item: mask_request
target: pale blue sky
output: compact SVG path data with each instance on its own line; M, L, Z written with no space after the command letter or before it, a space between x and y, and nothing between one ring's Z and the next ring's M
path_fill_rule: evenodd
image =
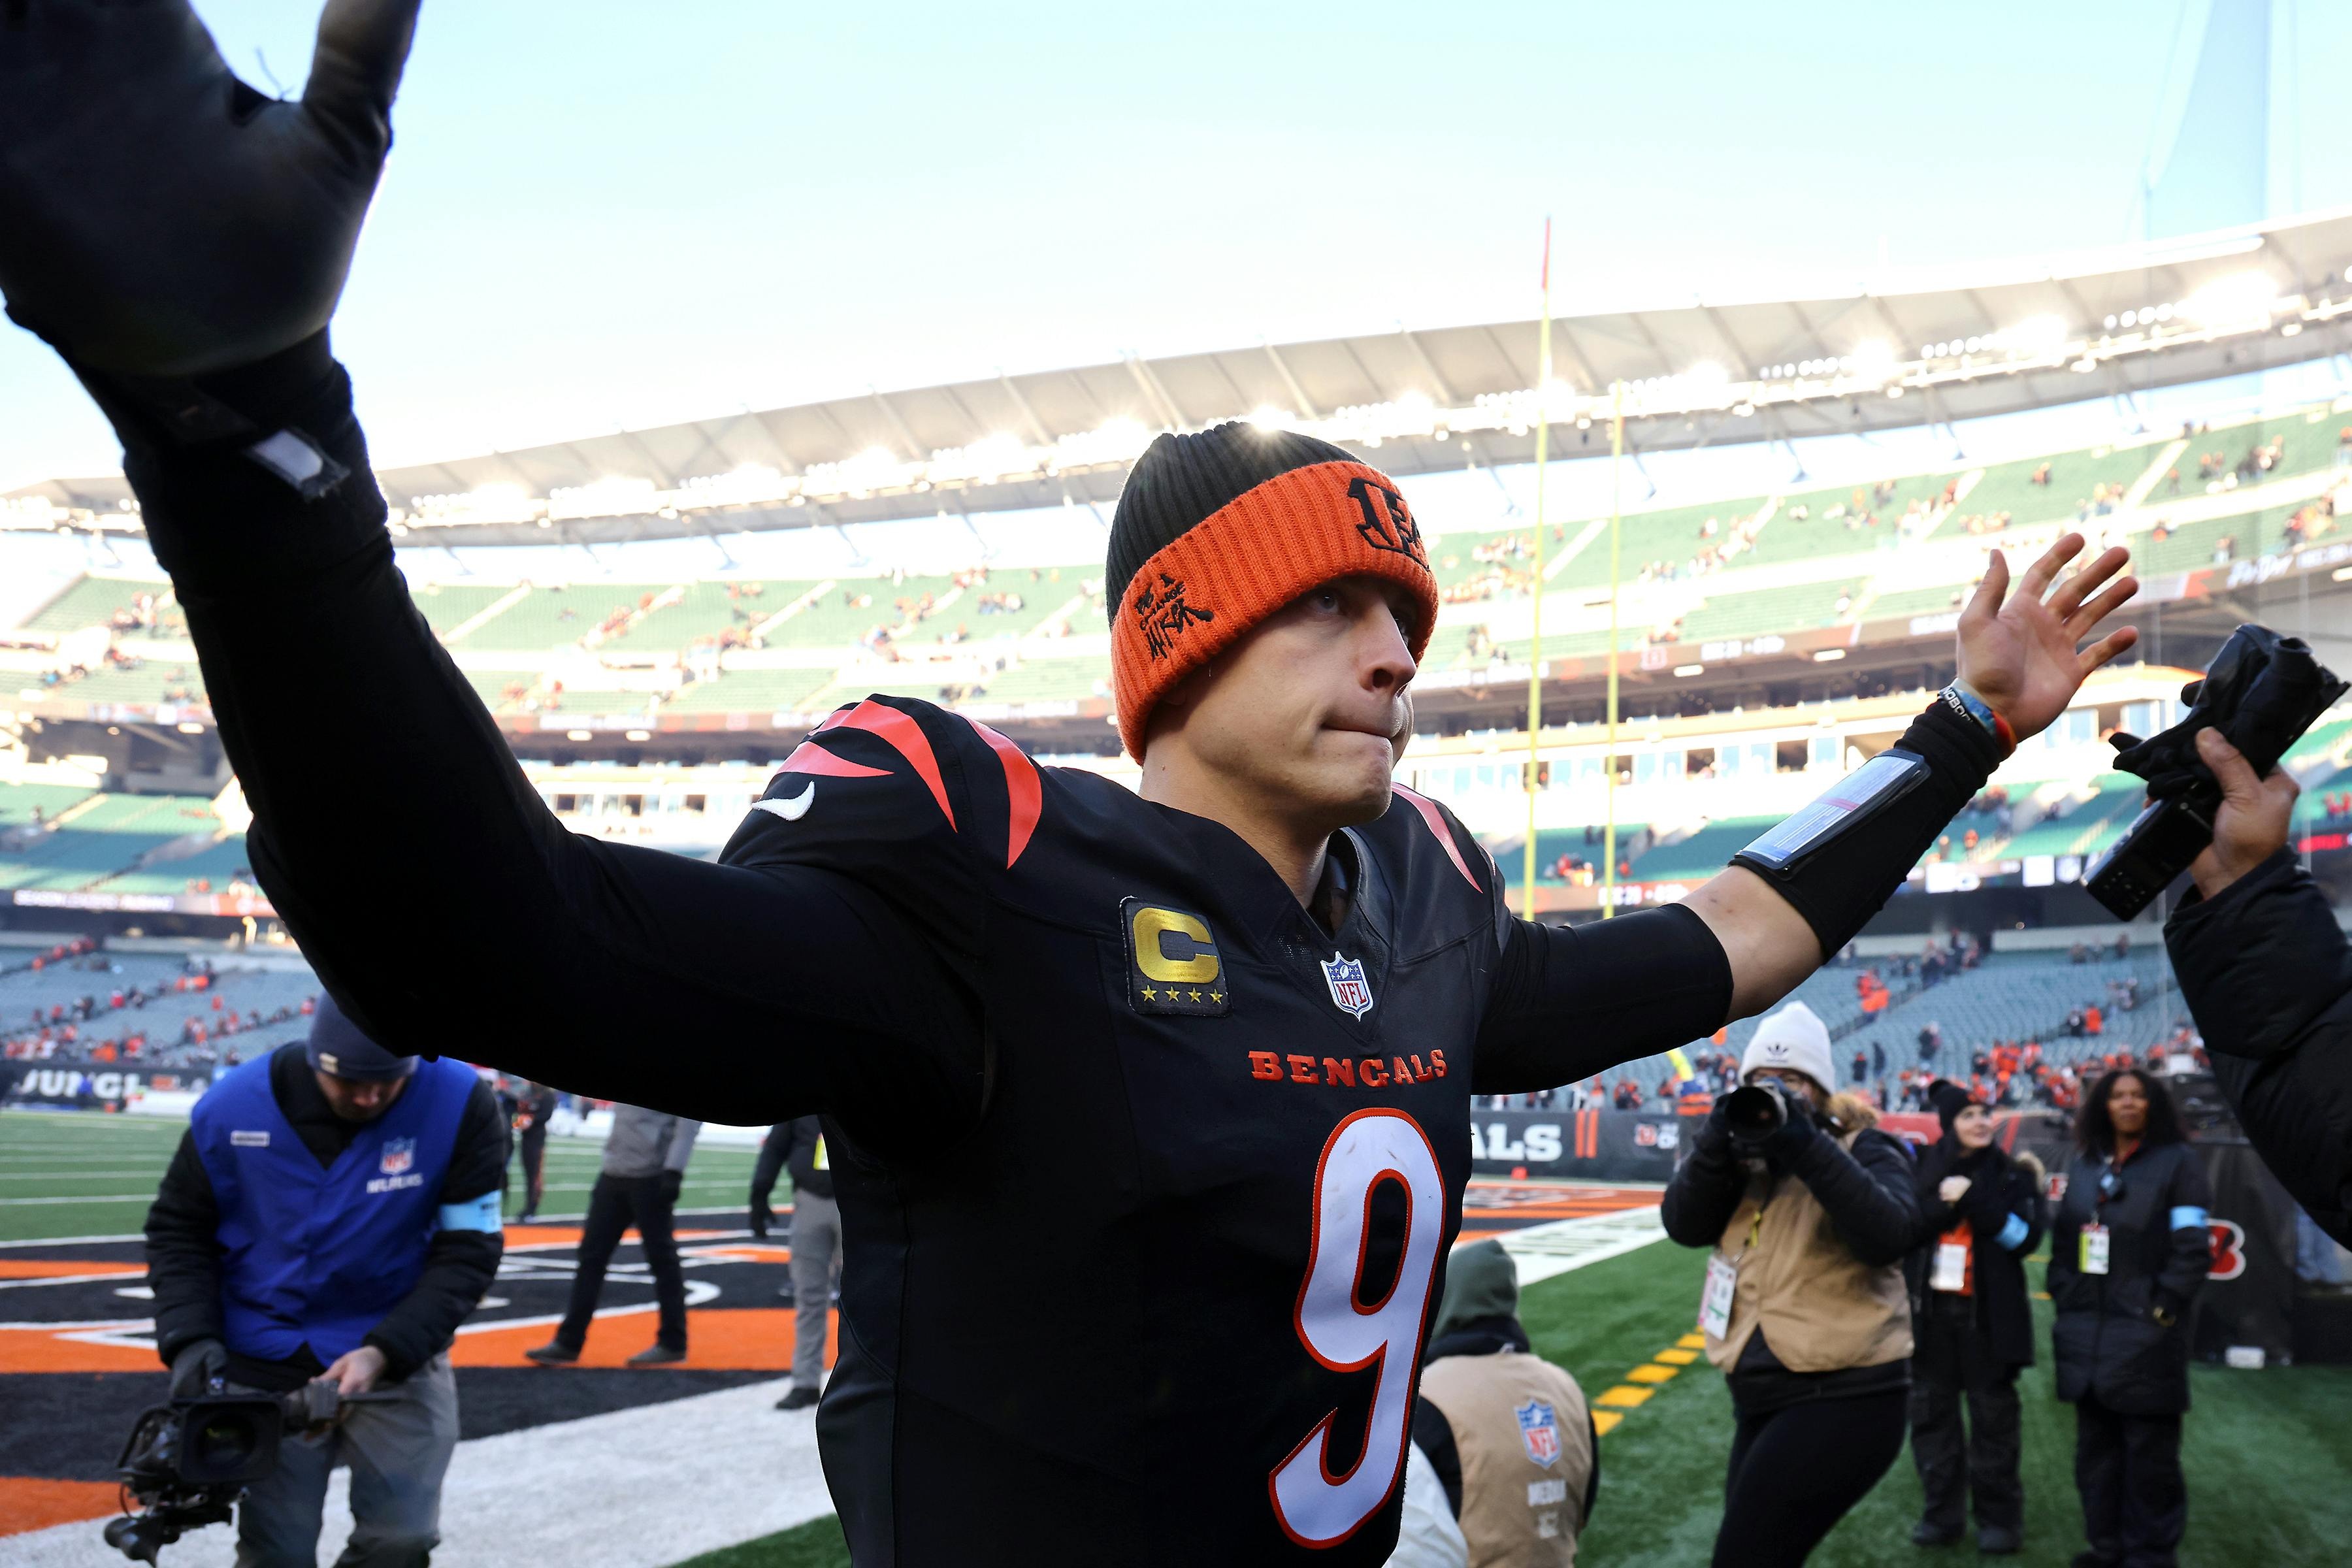
M2180 5L2204 0L1991 0L1966 8L1867 4L1152 5L1088 4L822 8L772 0L427 0L389 174L337 328L382 462L414 460L850 392L1142 353L1531 314L1540 219L1557 215L1559 304L1768 289L1783 278L1857 279L1885 252L1896 268L2122 241ZM37 342L0 333L0 487L114 466L111 436ZM2327 125L2331 87L2352 59L2352 7L2303 4L2289 55L2308 91L2281 104L2273 207L2352 202L2352 145ZM299 86L314 0L198 0L232 64L261 85Z

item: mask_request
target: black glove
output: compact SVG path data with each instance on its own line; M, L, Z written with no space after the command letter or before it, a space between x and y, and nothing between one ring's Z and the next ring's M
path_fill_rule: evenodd
M1710 1153L1726 1153L1731 1151L1734 1140L1727 1107L1728 1096L1718 1094L1714 1100L1707 1116L1701 1124L1697 1138L1697 1147Z
M389 117L421 0L328 0L304 97L292 103L262 96L231 74L187 0L0 0L0 272L10 315L46 338L81 372L131 378L188 378L258 361L318 335L333 313L391 139Z
M1792 1100L1788 1116L1781 1126L1757 1142L1755 1152L1762 1155L1769 1163L1782 1170L1791 1169L1820 1136L1811 1110L1801 1102Z
M666 1202L674 1205L681 1194L683 1186L683 1171L665 1170L659 1173L659 1192Z
M210 1386L212 1380L226 1378L229 1356L222 1341L207 1338L191 1342L181 1349L171 1363L171 1395L175 1399L192 1398L213 1392Z

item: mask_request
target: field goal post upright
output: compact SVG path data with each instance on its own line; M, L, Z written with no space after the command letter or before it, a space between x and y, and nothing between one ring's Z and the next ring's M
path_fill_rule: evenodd
M1528 660L1528 752L1523 779L1527 805L1523 861L1523 915L1530 921L1537 917L1538 852L1537 808L1539 769L1538 752L1541 725L1542 636L1549 387L1551 379L1550 309L1549 278L1551 219L1545 219L1540 282L1541 300L1537 388L1536 489L1531 587L1533 609Z
M1619 719L1619 635L1622 510L1622 460L1623 446L1623 382L1612 383L1609 595L1610 619L1606 672L1606 752L1604 760L1606 795L1601 919L1614 918L1617 870L1615 800L1618 771L1616 751Z

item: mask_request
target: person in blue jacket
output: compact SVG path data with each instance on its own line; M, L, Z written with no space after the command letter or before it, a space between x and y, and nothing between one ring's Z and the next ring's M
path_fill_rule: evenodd
M313 1568L330 1470L349 1464L354 1528L339 1568L423 1568L438 1539L439 1492L457 1436L457 1391L446 1347L495 1277L503 1245L499 1202L506 1134L493 1091L463 1062L393 1057L364 1036L324 996L309 1037L225 1074L198 1103L145 1224L150 1281L155 1294L157 1344L177 1397L236 1389L281 1393L313 1380L332 1381L344 1396L373 1393L322 1433L282 1443L276 1470L249 1489L239 1509L237 1568Z

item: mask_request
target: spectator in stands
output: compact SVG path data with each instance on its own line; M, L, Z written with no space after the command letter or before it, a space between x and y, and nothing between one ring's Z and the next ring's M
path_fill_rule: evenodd
M1921 1215L1918 1245L1909 1261L1916 1347L1910 1407L1912 1447L1926 1502L1911 1540L1922 1546L1955 1543L1963 1533L1965 1507L1972 1500L1980 1553L2011 1554L2021 1551L2023 1523L2019 1370L2032 1363L2032 1324L2022 1264L2044 1234L2043 1169L2029 1153L2013 1159L1993 1144L1994 1118L1955 1083L1937 1081L1927 1092L1942 1126L1942 1138L1922 1154L1914 1182Z
M1835 1068L1826 1028L1804 1004L1793 1003L1760 1022L1742 1060L1747 1082L1771 1081L1784 1094L1789 1114L1775 1131L1734 1130L1727 1099L1717 1104L1664 1196L1662 1215L1668 1236L1683 1246L1713 1247L1700 1314L1709 1359L1726 1374L1737 1418L1714 1562L1719 1567L1801 1563L1845 1512L1873 1488L1901 1452L1913 1341L1902 1263L1920 1223L1909 1155L1901 1142L1874 1128L1875 1114L1853 1095L1831 1095Z
M2179 1459L2182 1416L2189 1404L2188 1310L2210 1268L2209 1188L2198 1153L2186 1142L2173 1103L2160 1082L2128 1068L2104 1074L2086 1097L2076 1125L2076 1149L2054 1225L2047 1286L2055 1308L2053 1340L2057 1394L2078 1410L2075 1470L2090 1550L2078 1563L2157 1568L2170 1564L2185 1526L2188 1501Z
M1445 1286L1433 1326L1411 1427L1412 1444L1426 1457L1441 1489L1438 1500L1457 1523L1465 1544L1464 1556L1450 1561L1491 1568L1565 1568L1575 1562L1577 1538L1590 1520L1600 1478L1597 1436L1585 1395L1568 1372L1530 1352L1530 1340L1517 1318L1517 1285L1515 1263L1499 1243L1489 1239L1456 1248L1448 1264ZM1424 1552L1391 1557L1391 1568L1446 1561ZM1408 1479L1408 1513L1413 1509L1412 1482Z
M2258 779L2246 759L2213 731L2200 735L2200 753L2223 787L2213 842L2190 867L2194 889L2168 923L2165 936L2182 994L2204 1041L2178 1037L2170 1047L2206 1060L2257 1151L2292 1196L2329 1236L2352 1247L2352 954L2326 895L2303 868L2288 840L2297 787L2283 769Z
M566 1314L549 1342L525 1352L528 1359L543 1365L566 1365L579 1360L612 1256L627 1228L635 1226L653 1279L659 1309L656 1344L628 1358L630 1367L656 1366L681 1363L687 1356L687 1323L684 1283L673 1227L673 1215L700 1122L635 1106L615 1106L599 1174L591 1194Z

